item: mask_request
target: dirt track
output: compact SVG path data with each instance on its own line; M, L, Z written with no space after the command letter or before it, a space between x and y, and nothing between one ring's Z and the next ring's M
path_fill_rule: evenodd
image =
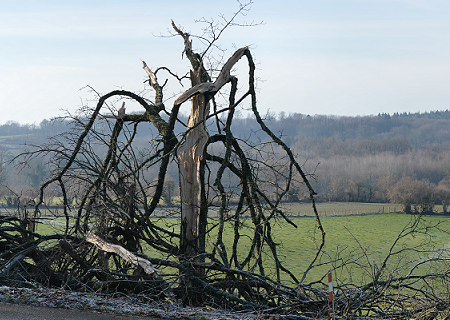
M20 304L4 303L0 303L0 319L3 320L66 320L106 320L110 319L115 320L152 320L157 318L145 317L139 317L96 313L87 311L51 308L40 307Z

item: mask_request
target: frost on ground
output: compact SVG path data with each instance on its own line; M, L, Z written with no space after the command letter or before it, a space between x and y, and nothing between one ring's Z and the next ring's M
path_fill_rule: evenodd
M125 315L146 316L150 316L158 318L197 319L208 319L212 320L231 319L261 319L261 316L255 313L232 313L225 310L221 310L202 308L185 308L181 307L175 303L149 301L142 295L134 297L127 296L122 294L118 295L91 293L86 293L67 291L63 289L51 289L41 288L35 289L0 286L0 302L24 304L45 307L80 310L86 310L95 312Z

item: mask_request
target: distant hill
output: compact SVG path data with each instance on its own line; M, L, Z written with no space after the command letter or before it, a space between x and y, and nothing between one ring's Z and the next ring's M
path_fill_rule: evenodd
M354 117L326 115L316 115L312 116L298 113L287 114L281 112L276 118L275 115L267 116L266 122L273 132L278 133L289 146L299 142L304 142L309 145L320 142L325 144L323 148L315 147L316 155L333 155L341 153L348 154L349 150L353 154L375 153L389 151L401 154L415 149L429 149L450 150L450 110L419 113L396 113L392 115L384 113L373 116L358 116ZM0 145L7 146L15 149L28 142L37 142L67 130L68 126L65 120L49 121L44 119L39 125L29 124L21 125L15 122L8 122L0 127ZM254 118L250 116L235 119L232 126L234 134L242 138L265 138ZM145 139L153 134L149 126L148 130L142 129L138 132L138 138ZM347 147L343 149L342 147L330 150L329 144L342 145L343 142Z
M369 116L345 117L318 115L313 116L297 113L269 118L268 125L272 131L280 134L288 145L292 145L296 143L304 143L306 147L316 144L313 148L315 156L331 156L339 154L349 155L374 154L389 151L401 154L416 149L450 150L450 110L421 113L408 113L380 114L376 116ZM250 130L256 131L259 129L257 123L251 118L235 120L233 133L243 136L248 135ZM332 146L339 146L337 149Z
M350 117L326 115L286 114L282 112L278 115L270 114L266 116L266 124L292 148L307 172L312 173L314 187L322 200L343 201L386 202L390 199L389 193L398 181L405 177L430 184L435 187L450 189L450 110L419 113L400 113ZM0 171L6 172L6 160L16 155L28 145L42 145L48 138L68 130L71 126L68 121L61 119L54 121L43 120L39 125L21 125L12 121L0 126ZM253 117L236 117L232 124L232 132L237 138L263 141L267 138ZM9 183L17 183L21 174L26 176L20 180L23 186L32 181L35 187L37 178L44 174L35 170L41 165L37 161L29 169L17 174L9 174ZM145 146L147 141L154 138L153 132L150 126L140 126L134 141ZM207 124L214 135L214 122L211 118Z

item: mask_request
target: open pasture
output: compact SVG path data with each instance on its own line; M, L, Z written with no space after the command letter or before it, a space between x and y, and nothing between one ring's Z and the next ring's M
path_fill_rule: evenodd
M414 222L415 216L393 213L389 214L330 217L322 217L321 220L326 233L324 253L317 262L325 265L314 268L306 278L306 282L316 281L322 277L332 268L348 262L355 262L339 270L340 281L361 282L366 283L372 278L374 270L381 266L382 262L388 253L392 245L404 228ZM292 220L297 224L298 228L293 227L282 221L272 229L275 236L275 241L280 243L279 255L292 272L300 278L312 260L321 240L321 235L313 218L297 218ZM422 249L432 250L436 248L448 247L450 243L450 234L433 230L427 235L423 234L407 235L397 243L395 251L408 247L412 248L423 245ZM391 258L391 267L396 269L395 272L404 272L401 266L407 267L407 263L421 258L417 252L411 251L406 251L402 254ZM448 217L426 216L423 223L429 225L441 224L442 231L450 230L450 222ZM419 269L415 271L424 271Z
M335 274L339 283L349 283L358 284L370 282L375 272L380 266L400 233L415 221L416 216L398 213L380 214L363 214L358 215L345 215L321 217L321 221L326 233L325 244L323 251L316 263L315 267L310 271L303 283L307 283L321 280L330 269L343 265ZM290 218L297 228L278 217L272 227L272 234L275 242L279 244L277 251L280 260L299 280L303 278L303 273L311 263L321 242L321 234L317 227L316 220L311 216ZM440 224L441 231L435 230L429 230L427 234L410 234L398 240L394 251L420 247L421 250L432 251L436 249L449 247L450 241L450 235L445 231L450 230L450 221L448 215L422 216L422 226ZM388 262L388 271L393 275L404 274L408 268L429 256L430 252L421 254L416 251L406 250L401 254L393 255ZM242 219L240 230L240 259L243 259L251 244L253 228L250 219ZM233 244L234 231L231 220L224 230L223 240L229 255ZM166 221L160 220L161 225L176 231L179 225L179 219L167 219ZM213 228L217 227L217 219L210 219L208 227ZM275 277L274 269L269 267L265 270L268 276ZM212 243L217 241L212 235L208 240L212 251ZM425 272L425 267L420 267L413 271L417 273ZM286 274L281 280L291 281ZM269 258L267 254L266 263Z
M353 261L354 263L340 269L337 273L337 281L354 282L369 282L374 272L379 267L399 234L409 223L414 220L416 216L399 213L386 213L400 210L400 205L386 204L365 204L319 203L317 206L326 235L325 246L322 254L316 262L319 266L312 269L303 283L320 280L331 268ZM296 204L283 204L296 228L289 224L283 218L278 218L273 222L272 232L275 242L279 244L277 251L282 263L300 280L314 257L317 248L320 244L321 236L309 204ZM431 231L432 238L422 234L410 235L398 241L397 248L412 247L420 245L431 239L432 243L427 244L427 249L440 248L447 248L450 243L450 234L443 232ZM64 231L65 221L64 217L53 217L44 214L37 226L37 232L43 234L57 233ZM240 231L240 252L246 252L251 243L252 225L250 219L243 219ZM393 272L401 272L401 265L406 266L405 258L413 261L420 258L416 252L406 252L402 255L392 257ZM441 230L450 230L450 221L448 216L440 215L423 217L424 223L433 224L441 223ZM231 251L233 240L233 226L231 220L226 225L223 239L227 250ZM158 219L157 223L177 232L180 224L177 216L169 219ZM215 231L217 221L213 213L208 226ZM211 237L207 240L211 247L215 240L213 231ZM150 249L146 253L150 256L159 257L155 252ZM274 276L272 268L266 268L267 275ZM288 280L287 276L283 276L283 280Z

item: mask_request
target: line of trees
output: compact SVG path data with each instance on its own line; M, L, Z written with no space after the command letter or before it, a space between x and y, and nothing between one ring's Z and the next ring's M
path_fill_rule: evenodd
M367 202L399 202L400 198L395 195L396 186L403 178L427 184L433 191L427 210L434 207L430 204L443 204L445 212L450 186L450 139L448 111L419 114L407 114L391 116L383 114L377 116L359 117L306 116L299 114L279 114L277 118L269 113L265 118L275 130L288 144L303 162L307 172L313 172L316 178L312 182L318 193L318 201ZM22 144L38 144L46 138L69 127L66 119L51 122L44 121L38 126L33 126L26 130L27 125L8 123L0 127L0 131L10 132L0 143L0 179L3 186L0 190L2 198L10 197L20 193L24 196L34 197L41 181L48 172L43 160L30 161L29 165L19 171L9 161L19 150L27 147ZM262 139L255 120L249 117L237 116L234 126L237 136L255 141ZM170 182L164 190L163 201L170 205L173 197L178 197L178 180L176 168L169 169L167 177ZM285 200L292 201L301 200L308 196L300 184L292 186ZM135 143L144 147L151 133L145 128L136 132ZM417 200L411 203L411 209L405 208L405 212L415 211L422 202ZM150 181L156 179L157 171L149 170L147 174ZM353 129L355 133L351 138L346 138L347 126ZM272 192L276 198L276 184L271 184ZM182 115L181 122L187 123L187 117ZM99 154L106 152L100 149L95 151ZM245 134L242 128L248 128Z
M389 195L392 188L403 178L407 177L412 181L420 181L440 190L450 189L449 178L450 158L448 152L437 157L425 151L418 151L396 156L391 153L382 153L375 155L356 157L358 156L336 156L328 158L317 158L309 160L306 164L311 170L316 166L315 173L317 177L315 183L322 201L365 202L383 202L396 201L396 199ZM441 203L441 199L435 203Z
M324 201L361 202L398 202L400 197L393 197L396 184L403 178L424 183L435 191L429 203L445 205L448 201L446 190L450 189L450 123L449 110L426 113L404 114L380 114L376 116L356 117L312 116L300 114L266 114L265 118L274 130L302 160L308 172L314 172L316 178L312 182L319 195L317 200ZM41 181L48 172L43 160L31 161L29 166L18 171L9 160L27 145L41 144L47 138L65 130L70 125L64 118L51 122L43 120L39 125L21 125L12 121L0 126L0 133L4 134L0 141L0 181L4 187L0 189L0 194L4 198L20 192L29 197L33 197ZM233 126L237 137L257 141L264 139L254 117L238 115ZM177 192L178 178L176 169L168 169L169 187L164 190L164 201L170 205L173 197L180 196ZM152 132L147 128L137 130L135 138L136 144L144 148ZM300 184L292 187L286 199L290 201L302 200L305 196ZM157 172L149 169L148 180L156 179ZM187 123L187 115L180 115L180 122ZM420 204L418 199L412 206L412 210ZM274 196L276 198L276 185L272 185ZM96 150L99 155L105 150Z
M355 155L374 154L382 152L392 152L396 154L401 154L414 150L425 149L436 152L450 151L450 110L420 113L386 114L367 116L348 117L328 115L318 115L312 116L299 113L289 113L281 112L277 115L268 111L264 118L284 140L287 145L292 146L300 144L312 155L324 157L341 154L346 155ZM0 126L0 144L6 144L11 147L18 147L25 141L44 142L45 138L65 131L67 127L67 119L60 118L56 121L43 120L38 124L20 124L13 121L9 121ZM234 129L238 137L248 137L250 132L255 139L264 138L253 116L237 112L234 125ZM151 128L142 128L137 132L136 139L145 139L152 135ZM183 122L187 122L188 115L180 113L180 118Z

